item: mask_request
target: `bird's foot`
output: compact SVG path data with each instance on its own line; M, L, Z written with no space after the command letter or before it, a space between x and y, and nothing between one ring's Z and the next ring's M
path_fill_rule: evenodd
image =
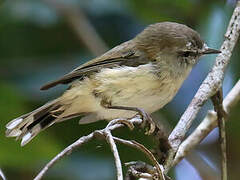
M156 127L156 126L150 115L142 109L141 108L137 108L137 110L139 114L142 118L143 122L141 126L142 127L144 128L148 122L149 125L149 129L145 132L146 135L150 135L155 131Z
M117 124L123 124L127 126L130 130L133 130L134 128L134 124L130 121L126 119L116 119L111 121L109 121L111 122L107 125L110 126Z

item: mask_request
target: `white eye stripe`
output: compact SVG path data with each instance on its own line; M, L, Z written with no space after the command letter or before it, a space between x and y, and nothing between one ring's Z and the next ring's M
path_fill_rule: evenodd
M187 49L191 49L192 45L193 46L191 42L188 42L186 45Z

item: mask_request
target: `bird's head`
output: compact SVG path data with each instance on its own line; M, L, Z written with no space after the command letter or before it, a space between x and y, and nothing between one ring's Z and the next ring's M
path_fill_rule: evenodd
M168 63L168 61L178 61L172 63L187 66L191 66L195 65L198 61L199 57L206 54L211 54L220 53L221 51L214 49L209 48L205 42L201 39L199 34L195 31L187 26L182 24L171 22L164 22L160 23L153 24L144 29L140 34L136 36L135 41L138 49L145 53L150 60L165 61Z

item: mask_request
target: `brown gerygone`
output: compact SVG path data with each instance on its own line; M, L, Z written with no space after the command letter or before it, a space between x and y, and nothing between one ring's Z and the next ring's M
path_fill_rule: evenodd
M44 90L48 89L59 84L70 84L70 87L58 98L27 114L21 116L13 120L6 125L6 136L13 137L22 138L21 146L27 143L42 130L57 122L60 122L78 116L85 116L80 120L80 124L94 122L100 120L110 120L121 117L129 118L135 115L135 111L139 111L143 114L151 113L161 108L170 101L175 95L193 67L198 61L199 57L205 54L220 53L220 51L214 49L210 49L201 39L198 33L185 25L171 22L164 22L151 25L133 39L119 45L100 56L78 67L68 74L57 80L47 84L40 89Z

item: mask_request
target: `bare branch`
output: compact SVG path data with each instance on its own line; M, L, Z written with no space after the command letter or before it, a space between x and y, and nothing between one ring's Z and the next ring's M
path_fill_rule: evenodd
M136 169L131 166L132 167L129 167L128 173L129 173L133 176L137 178L141 178L145 180L153 180L153 178L152 174L140 172L136 170Z
M229 113L232 108L240 101L240 80L238 80L238 81L235 85L227 95L224 100L223 103L223 107L226 112Z
M49 169L51 167L59 160L63 158L65 156L71 154L74 149L78 148L84 144L88 142L95 137L98 137L99 135L103 135L104 137L106 129L101 129L103 130L97 130L86 136L84 136L80 138L72 144L70 145L61 152L54 157L50 162L45 165L45 166L34 179L35 180L40 180L46 173ZM144 121L139 117L141 116L137 116L129 120L132 124L138 125L142 123ZM111 126L107 125L107 130L111 131L117 129L121 127L124 127L124 124L111 124ZM115 119L114 122L119 121L117 120L122 121L122 119Z
M240 30L240 2L238 1L230 21L225 35L225 39L220 49L222 53L217 56L215 63L211 71L203 82L190 104L180 119L178 123L172 132L169 137L169 142L172 148L169 152L168 157L165 163L165 173L171 168L173 164L173 160L178 149L193 121L196 117L203 104L220 89L224 76L226 68L229 63L232 52L235 45L238 39Z
M154 167L153 166L141 161L134 161L126 163L125 162L125 166L129 166L128 170L126 174L125 180L136 180L136 178L141 178L141 180L159 180L159 178L156 171L156 168ZM162 177L166 180L171 180L171 178L166 175L165 175ZM163 166L160 166L162 169L161 171L163 172Z
M164 170L162 165L160 165L154 156L151 152L151 151L141 144L135 141L130 141L115 137L112 136L111 131L124 126L125 124L131 131L134 127L134 125L138 125L145 124L145 123L142 119L141 120L139 115L136 115L134 118L130 119L115 119L109 122L105 129L99 130L97 130L86 136L81 137L81 138L72 144L70 145L57 155L45 166L35 178L34 180L40 180L46 173L49 169L51 167L59 160L66 155L69 155L75 149L86 143L92 139L96 137L104 137L110 146L113 154L114 156L117 173L118 180L123 180L122 167L121 161L119 155L115 142L115 141L135 148L141 151L151 160L153 164L156 169L157 177L155 173L152 175L154 180L155 177L160 180L165 180L164 174Z
M175 165L180 161L193 149L217 126L217 116L216 112L212 111L209 111L207 115L197 128L194 131L191 135L189 135L187 139L183 141L179 148L177 152L174 160L173 165ZM240 101L240 79L225 98L223 102L223 107L226 112L229 113L232 108Z
M221 169L221 179L223 180L227 180L227 162L226 137L225 124L226 116L226 112L224 111L222 103L223 99L222 95L222 91L221 89L212 97L212 101L214 105L214 108L217 113L217 118L219 130L219 141L221 149L222 158Z
M129 166L128 173L127 171L126 178L124 179L128 180L129 178L129 180L132 178L128 177L132 175L136 177L138 177L133 174L135 173L133 172L132 174L132 170L135 170L136 172L140 172L140 171L150 175L148 178L152 179L154 178L154 174L156 174L156 168L155 168L152 166L144 162L140 161L133 161L125 163L124 164L125 166Z
M94 138L94 132L86 136L84 136L82 137L66 148L56 156L48 163L47 164L34 179L34 180L38 180L42 179L42 178L46 173L49 169L51 167L59 160L61 159L65 156L71 154L73 150L88 142L89 141L93 138Z
M156 168L144 162L140 161L133 161L131 162L125 163L125 166L129 166L128 170L126 174L125 180L130 180L138 178L142 178L144 180L153 180L157 178L158 177L155 177L156 172Z
M106 136L106 139L111 148L112 152L114 156L116 169L117 171L117 180L123 180L122 164L121 163L120 157L118 152L117 147L115 143L112 135L109 129L108 128L104 131L104 135Z
M146 147L139 143L135 141L131 141L122 139L120 138L114 137L114 140L118 142L135 148L141 151L151 160L155 167L158 174L158 176L160 180L164 180L165 179L164 177L163 170L161 166L158 162L154 156Z

